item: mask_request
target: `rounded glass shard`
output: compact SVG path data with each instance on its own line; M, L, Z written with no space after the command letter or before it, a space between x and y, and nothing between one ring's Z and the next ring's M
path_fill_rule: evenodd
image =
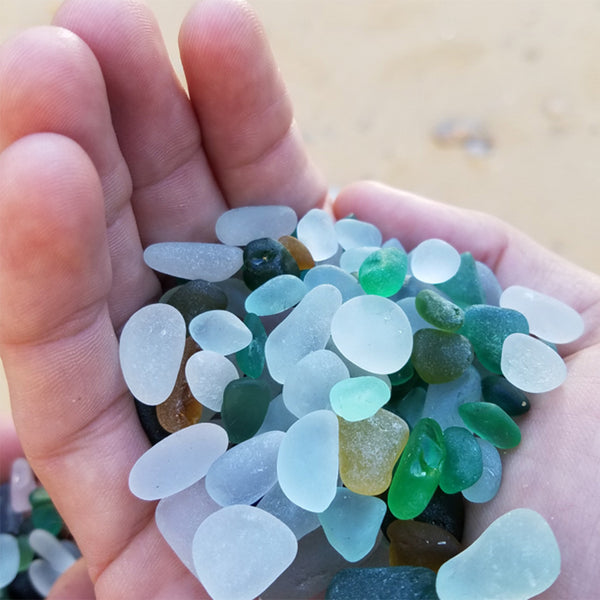
M145 306L132 315L122 330L119 346L119 355L121 368L126 384L136 399L145 404L156 405L166 400L174 388L184 351L186 338L186 326L183 316L173 306L158 303Z
M215 232L218 239L224 244L232 246L243 246L258 238L272 238L276 239L281 236L291 234L295 229L297 222L297 215L292 208L282 205L266 205L262 206L247 206L231 209L220 215L215 225Z
M410 254L410 269L413 276L419 280L426 283L437 284L447 281L457 273L461 263L461 258L459 253L448 243L440 239L433 238L421 242Z

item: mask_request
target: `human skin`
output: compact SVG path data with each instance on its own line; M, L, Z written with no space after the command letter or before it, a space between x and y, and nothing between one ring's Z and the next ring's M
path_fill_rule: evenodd
M149 445L120 372L118 360L118 334L130 314L160 295L160 282L142 261L142 248L157 241L212 240L215 220L228 207L286 202L302 214L313 207L326 206L337 218L352 213L379 226L385 237L398 236L409 249L428 237L440 237L492 267L503 285L522 284L556 296L583 313L587 331L580 340L560 348L570 371L562 388L532 399L532 410L521 422L523 441L517 450L505 453L503 486L493 502L468 509L466 539L473 540L495 517L515 507L530 507L546 516L557 536L563 557L563 573L543 598L591 598L600 584L595 558L599 555L597 500L600 488L595 472L600 458L599 351L600 278L556 256L495 218L430 201L368 181L343 188L334 204L326 203L326 182L309 159L293 119L292 106L256 16L247 5L231 0L206 0L193 8L181 26L180 49L189 98L175 76L153 17L144 6L125 0L72 0L62 4L52 26L25 31L4 44L0 51L0 349L7 376L15 425L26 456L72 531L84 557L54 586L53 598L201 598L206 593L168 548L153 522L154 505L133 497L127 488L128 470Z

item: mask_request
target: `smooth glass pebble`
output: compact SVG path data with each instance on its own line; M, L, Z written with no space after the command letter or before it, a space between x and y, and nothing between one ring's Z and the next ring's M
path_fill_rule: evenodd
M279 275L287 274L299 277L301 273L296 262L287 249L275 239L267 238L260 238L252 241L245 246L243 253L243 266L242 273L244 281L250 290L255 290L269 280Z
M442 430L436 421L429 419L423 418L416 425L412 431L396 468L388 493L388 505L392 514L399 519L411 519L419 515L426 507L438 486L442 467L446 454Z
M456 274L446 281L436 284L437 289L445 294L454 302L463 309L474 304L481 304L485 302L484 292L479 278L479 274L474 257L468 252L460 254L460 265Z
M460 333L468 338L473 347L478 359L484 367L495 373L501 373L501 358L503 343L508 336L513 333L529 334L529 326L526 318L520 313L511 309L482 305L473 305L465 311L464 323Z
M283 235L291 234L295 229L297 222L296 212L292 208L282 205L265 205L263 206L247 206L231 209L220 215L215 224L215 232L218 239L224 244L232 246L244 246L255 239L264 238L278 238Z
M407 442L409 435L408 425L401 418L382 408L370 418L355 422L349 422L341 418L339 420L339 445L340 476L342 481L347 488L359 494L370 495L378 495L387 490L391 482L393 469Z
M430 384L427 389L425 402L423 408L423 416L433 419L439 423L442 429L452 426L465 426L459 414L458 409L461 404L479 401L481 396L481 378L475 367L471 366L459 378L447 383L437 384Z
M407 382L412 379L415 373L414 369L409 362L398 371L389 375L389 379L392 386L396 386L401 385Z
M129 487L133 494L144 500L155 500L169 496L185 489L205 476L212 462L227 450L228 438L224 428L212 423L200 423L188 427L172 434L146 451L135 463L129 475Z
M187 568L196 575L193 559L192 550L193 538L199 526L208 516L221 508L207 493L205 485L205 477L196 483L181 491L159 501L155 513L155 520L160 533Z
M200 421L202 414L202 406L193 395L188 384L185 373L186 365L189 359L198 349L197 345L191 337L187 338L180 368L173 390L168 398L163 402L156 406L156 416L161 426L170 433L172 433L190 425L196 424Z
M362 262L358 274L358 280L365 293L388 297L392 296L400 290L404 283L407 272L408 264L408 259L405 252L396 248L381 248L371 254Z
M282 394L285 405L290 412L297 417L301 417L315 410L330 409L330 393L335 384L350 377L348 369L340 357L330 350L323 349L312 352L304 357L295 365L290 370L283 385Z
M327 538L331 545L349 562L356 562L366 556L374 547L379 530L386 512L386 505L384 501L376 497L357 494L344 487L338 487L334 499L325 511L319 513L318 517Z
M529 324L531 334L552 343L560 344L572 342L581 336L584 330L584 321L580 314L568 305L555 298L523 286L514 285L505 289L500 298L500 306L517 310L525 316Z
M431 327L431 324L421 317L416 308L416 296L408 296L397 301L398 306L404 311L409 321L413 334L417 332L418 330Z
M307 292L308 288L304 281L293 275L284 274L275 276L267 281L250 293L245 302L245 308L248 313L253 313L259 316L273 315L284 311L298 304Z
M362 247L352 248L343 252L340 257L339 263L339 267L346 272L350 274L354 273L358 274L360 268L365 259L375 251L379 250L379 246L364 246Z
M336 346L344 356L360 367L376 374L386 374L396 372L408 362L413 346L413 336L408 319L400 307L389 299L378 296L366 295L351 299L342 305L333 317L331 324L331 335Z
M265 328L260 318L256 315L252 313L247 313L243 318L244 323L252 333L252 340L250 344L236 353L236 359L237 365L242 372L248 376L253 378L257 378L261 376L263 372L265 364L265 346L267 335Z
M495 446L486 440L477 437L476 440L479 445L481 450L483 470L481 476L477 482L462 491L464 498L470 502L477 503L489 502L497 493L501 484L502 472L502 464L500 455Z
M296 363L309 353L320 349L324 349L330 337L331 323L333 316L340 306L342 301L341 295L338 289L330 285L322 285L311 290L283 321L268 336L265 346L265 352L267 367L272 378L279 383L284 383L286 376Z
M483 463L481 449L474 435L464 427L451 427L444 430L443 434L446 451L446 456L442 466L439 484L442 491L448 494L453 494L461 491L475 484L481 476L483 471Z
M530 402L524 392L513 385L502 376L498 375L490 375L482 379L482 396L485 401L494 403L501 407L505 412L511 416L517 416L526 413L530 408Z
M364 376L343 379L331 387L330 396L331 406L335 413L347 421L354 422L370 418L390 399L390 388L379 378L372 376Z
M301 418L289 428L281 444L277 462L277 470L279 483L283 491L290 500L302 508L314 512L321 512L329 506L336 494L339 462L338 419L331 410L318 410L310 413Z
M238 373L233 363L222 354L208 350L201 350L190 357L185 366L185 374L191 392L198 403L214 411L219 412L222 406L224 390L230 382L238 379Z
M556 539L546 520L538 513L530 509L518 508L505 514L492 523L477 540L462 552L442 565L436 578L436 590L440 600L480 600L484 598L491 600L526 600L544 592L556 579L560 572L560 553Z
M46 500L48 501L32 502L33 507L31 514L31 525L36 529L42 529L47 531L53 535L58 535L64 527L64 523L62 518L50 499Z
M218 282L226 280L239 271L243 263L243 251L239 248L220 244L193 242L160 242L147 247L144 252L144 260L148 266L156 271L184 279L193 280L201 279L210 282Z
M325 596L326 600L386 600L394 598L405 600L431 600L435 598L435 573L431 570L423 567L403 566L393 566L391 567L365 568L357 568L345 569L337 573L330 583Z
M509 415L505 412L496 404L485 402L464 403L459 408L459 413L468 429L472 432L491 443L498 448L508 449L516 447L521 442L521 434L518 426Z
M257 507L263 509L276 517L286 524L293 532L298 540L321 526L317 514L303 509L291 502L281 489L277 482L263 497L258 503Z
M265 495L275 484L277 480L277 456L280 445L285 433L280 431L272 431L254 437L234 446L214 461L206 475L206 488L209 494L221 507L236 504L253 504Z
M437 284L447 281L457 273L461 262L460 254L448 243L440 239L432 238L422 242L409 254L410 262L410 269L413 276L419 280L426 283Z
M38 529L34 529L29 535L29 544L31 548L38 556L47 560L52 568L59 573L63 572L71 566L76 560L73 556L61 543L57 538L46 530Z
M315 262L307 247L299 240L295 237L288 235L284 236L281 236L278 240L290 253L296 262L300 270L303 271L311 269L315 266Z
M414 333L413 348L411 358L414 369L425 382L432 384L446 383L460 377L472 363L474 358L473 349L468 339L460 334L429 328L425 328Z
M296 231L298 239L308 248L314 260L318 262L328 259L336 254L339 246L333 220L329 213L321 209L312 209L299 220Z
M29 566L27 573L31 583L36 592L45 598L50 594L52 587L61 574L54 569L47 560L37 558Z
M342 301L344 302L354 297L364 295L364 291L355 277L335 265L323 264L315 267L306 273L304 278L304 282L309 289L313 289L319 285L328 284L335 286L340 292L342 296Z
M424 289L419 292L415 298L415 307L419 315L430 324L439 329L452 332L457 331L462 326L464 319L464 312L459 306L448 300L434 290Z
M472 304L479 303L483 303L494 306L499 306L500 298L503 290L494 272L485 264L476 260L476 268L481 287L483 294L483 302L475 302Z
M182 315L173 307L167 304L152 304L142 308L132 315L123 328L119 344L119 355L122 373L128 387L137 400L145 404L154 406L166 400L173 390L179 371L186 341L186 326Z
M252 340L252 333L244 323L236 316L226 310L211 310L194 317L189 326L190 334L200 347L204 350L208 350L225 355L234 353L248 346Z
M224 390L221 411L222 423L231 443L240 443L254 436L261 426L265 418L272 397L268 384L261 380L246 378L241 378L230 382Z
M567 368L562 358L554 350L538 339L519 333L515 333L507 337L503 344L501 360L501 371L505 378L515 386L525 392L536 393L548 392L562 384L567 377Z
M386 409L391 411L405 421L411 430L423 416L423 412L426 396L426 389L422 387L414 387L406 394L400 398L396 398L394 393L390 402L386 405Z
M22 534L17 537L18 548L19 550L19 561L18 572L20 573L26 571L31 563L35 559L35 554L29 543L28 536L27 534ZM68 540L61 540L62 544ZM0 557L2 554L0 551Z
M33 472L27 460L23 457L18 457L12 461L10 476L10 501L11 507L14 512L28 512L32 507L29 496L37 486Z
M194 280L177 287L174 292L167 297L161 298L161 302L166 303L176 308L182 315L188 327L192 319L199 314L211 310L223 310L227 308L227 297L223 291L214 284L201 280Z
M214 600L252 600L262 593L292 562L297 552L297 540L293 533L285 524L269 513L253 506L238 505L226 507L208 516L199 527L193 541L193 555L195 568L200 581Z
M352 218L345 218L335 222L335 229L339 244L346 250L352 248L364 246L381 246L382 240L382 234L376 226L367 222Z
M437 572L442 564L460 552L463 548L459 541L449 532L443 528L433 524L412 520L394 520L387 528L386 532L390 542L390 566L406 566L425 567Z
M19 571L20 557L19 545L16 537L7 533L0 533L0 588L3 588L13 581Z
M297 420L297 417L288 410L284 403L282 394L278 394L269 404L265 418L256 435L270 431L287 431L292 424Z

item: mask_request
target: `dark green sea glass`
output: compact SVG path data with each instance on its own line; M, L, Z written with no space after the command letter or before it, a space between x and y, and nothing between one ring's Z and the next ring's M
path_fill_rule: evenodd
M439 290L443 292L455 303L463 309L473 304L481 304L485 302L485 298L477 270L476 262L470 252L461 253L461 260L459 268L456 274L447 281L436 285Z
M519 427L508 414L497 405L489 402L469 402L459 406L459 413L466 427L472 432L499 448L508 449L516 447L521 442L521 435Z
M258 431L264 420L271 398L271 394L268 386L264 381L248 378L242 378L230 382L224 390L223 401L221 411L222 423L232 443L240 443L250 438Z
M250 290L254 290L267 281L278 275L289 274L300 277L300 270L295 260L288 250L279 242L270 238L261 238L250 242L244 249L242 273L244 281Z
M472 433L463 427L449 427L443 432L446 451L446 457L443 465L439 485L444 493L453 494L461 491L476 483L482 475L483 467L481 448Z
M434 384L449 382L461 376L472 363L474 358L472 346L467 338L460 334L433 329L425 328L415 332L413 339L413 348L411 357L412 365L422 379L427 383Z
M267 334L260 318L256 315L248 312L244 318L244 323L251 331L253 338L249 345L236 353L236 361L238 366L244 374L255 379L261 376L264 369L265 361L265 352L264 350L267 337Z
M464 312L459 306L443 297L442 295L435 291L430 289L424 289L419 292L415 298L415 307L420 316L426 321L435 327L447 331L457 331L462 326L464 319Z

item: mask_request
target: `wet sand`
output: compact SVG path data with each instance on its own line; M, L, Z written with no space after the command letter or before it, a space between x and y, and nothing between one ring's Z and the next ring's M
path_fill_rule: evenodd
M597 47L600 36L600 4L594 0L563 1L389 0L256 0L252 3L262 18L295 105L298 122L311 153L334 188L362 178L374 179L449 203L489 212L510 222L556 252L600 274L600 174L597 167L600 154L600 70ZM59 2L39 0L4 0L0 5L0 41L26 26L48 23ZM160 20L167 46L180 75L181 71L177 56L177 30L182 17L192 4L191 0L149 0ZM6 410L7 393L0 375L0 410ZM464 143L469 134L475 141Z

